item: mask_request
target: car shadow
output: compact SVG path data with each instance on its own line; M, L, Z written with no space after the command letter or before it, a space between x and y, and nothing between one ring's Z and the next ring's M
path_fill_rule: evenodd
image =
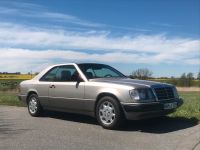
M136 121L127 121L125 125L119 130L124 131L138 131L142 132L160 134L167 133L176 131L192 127L198 124L198 119L196 118L190 118L190 119L183 117L173 117L165 116L163 117L162 117L151 119Z
M180 130L192 127L198 124L198 119L196 118L190 118L190 119L183 117L175 117L163 116L165 117L161 117L152 119L133 121L125 121L123 126L116 130L121 131L136 131L150 133L160 134L177 131ZM95 118L83 115L60 112L50 111L45 111L45 114L44 112L43 117L48 117L58 119L75 122L88 124L95 125L99 125L96 119Z
M62 112L50 111L45 110L45 111L42 115L42 117L47 117L51 118L64 120L69 121L81 123L83 123L97 125L98 125L98 123L96 119L92 117L84 115L76 114Z

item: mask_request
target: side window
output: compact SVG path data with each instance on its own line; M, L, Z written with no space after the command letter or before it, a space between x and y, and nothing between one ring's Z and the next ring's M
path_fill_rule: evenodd
M77 81L78 75L78 73L76 69L73 65L68 65L66 66L61 66L59 67L57 72L56 75L56 81L59 82L68 82Z
M56 74L58 70L58 67L55 67L53 68L44 75L40 80L41 81L55 81L56 77Z

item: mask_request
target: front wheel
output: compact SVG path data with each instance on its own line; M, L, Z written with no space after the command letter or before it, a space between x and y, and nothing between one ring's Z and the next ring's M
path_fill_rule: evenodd
M42 108L39 102L39 100L37 94L31 94L28 99L28 110L30 115L35 117L38 116L42 113Z
M119 127L122 123L123 119L122 109L121 111L120 105L116 99L112 97L108 96L104 96L106 97L102 97L97 104L96 111L96 116L98 121L101 125L104 128L111 129L115 129Z

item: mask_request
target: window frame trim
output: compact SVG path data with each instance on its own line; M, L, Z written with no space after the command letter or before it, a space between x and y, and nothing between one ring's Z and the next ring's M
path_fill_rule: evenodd
M50 81L42 80L43 76L44 77L51 71L55 68L59 68L59 66L55 66L53 67L46 72L39 80L41 82L56 82L54 81ZM57 71L56 72L57 74Z
M78 72L80 77L82 78L83 82L84 82L88 81L84 74L84 72L83 74L81 70L77 65L71 64L62 64L64 65L60 65L54 66L51 68L39 78L39 81L42 82L58 82L62 83L60 82L64 83L63 82L67 83L72 82L77 82L75 81L67 81L69 82L65 81L61 82L63 81L50 81L40 80L45 76L51 71L55 68L58 68L59 70L59 67L68 66L74 66L74 67L77 71ZM56 72L57 74L58 69Z

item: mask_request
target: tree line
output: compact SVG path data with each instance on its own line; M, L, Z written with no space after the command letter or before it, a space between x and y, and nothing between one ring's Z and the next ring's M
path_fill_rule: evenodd
M155 78L151 75L153 75L153 72L150 70L146 68L140 68L136 70L135 70L131 73L130 78L136 79L147 80L151 80L155 81L164 82L172 84L179 86L184 87L199 86L200 88L200 70L199 72L196 77L195 77L193 73L189 72L190 73L184 73L179 77L173 77L173 76L169 78L170 77L165 77Z

